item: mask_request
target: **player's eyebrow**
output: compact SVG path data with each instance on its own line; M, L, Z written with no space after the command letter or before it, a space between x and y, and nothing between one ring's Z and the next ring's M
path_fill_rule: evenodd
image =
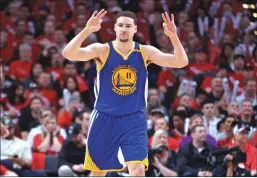
M118 25L125 25L130 26L133 25L129 23L123 24L125 23L118 23Z

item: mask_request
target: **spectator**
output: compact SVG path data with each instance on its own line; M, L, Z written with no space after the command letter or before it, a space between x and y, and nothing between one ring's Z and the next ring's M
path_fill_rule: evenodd
M237 101L233 101L232 99L228 105L227 109L227 113L228 115L232 115L232 116L236 117L237 120L240 115L240 110L239 103Z
M166 131L167 133L168 131L168 123L164 117L161 117L156 120L155 121L153 126L154 132L154 134L157 130L162 129ZM168 141L168 148L172 150L177 151L177 150L179 146L179 144L177 140L169 136L167 139ZM149 145L152 146L153 138L154 137L150 137L149 140Z
M174 113L172 118L172 122L173 128L171 131L171 136L174 137L179 143L184 137L185 139L185 125L186 113L182 111L178 111Z
M32 65L30 70L30 74L28 78L27 78L23 81L25 89L29 89L31 85L36 84L36 82L38 79L40 75L43 71L43 67L42 64L38 63L36 63Z
M31 129L29 133L28 134L27 141L32 149L33 145L34 137L37 135L43 134L44 132L43 126L44 120L45 118L50 117L54 117L54 115L53 110L49 107L43 107L40 112L40 119L39 121L40 123L41 124L36 127ZM60 129L60 136L64 138L65 140L67 136L65 131L64 129Z
M153 125L154 123L158 118L165 117L165 115L164 111L160 108L157 108L153 109L149 112L148 117L147 123L148 127L148 136L152 136L154 134Z
M19 118L19 122L21 133L21 135L22 139L26 140L27 138L28 132L29 132L31 128L35 127L38 125L39 125L40 114L40 110L42 106L42 100L38 97L33 97L30 101L30 103L28 107L24 108L21 112L21 114Z
M241 95L236 98L236 99L240 105L244 100L250 100L252 102L252 106L254 107L257 106L257 86L256 82L257 83L255 79L250 79L245 81L245 92L241 94Z
M189 123L189 127L188 136L186 137L182 140L181 140L180 144L180 148L186 146L184 145L189 144L192 140L191 134L190 131L195 125L203 125L204 122L202 116L197 114L196 114L192 116ZM206 143L213 146L215 148L217 147L217 143L215 139L210 135L207 134L206 137Z
M211 92L208 94L207 99L210 100L214 100L215 102L220 100L222 96L224 89L223 90L222 79L219 77L215 77L212 79L211 86Z
M47 71L50 72L52 77L53 77L53 81L56 81L58 77L62 75L64 70L63 67L64 59L62 55L58 52L54 53L51 56L51 66L47 68Z
M17 44L13 42L15 41L11 41L10 36L7 31L6 31L2 29L0 31L0 49L1 59L2 57L1 62L6 65L9 64L10 61L13 56L15 47L16 45Z
M31 150L27 142L18 138L14 136L14 130L13 126L14 124L12 120L7 118L3 120L3 124L8 127L9 135L5 139L1 138L1 164L7 168L8 169L14 172L20 176L25 176L23 177L30 176L36 176L45 177L46 173L43 171L37 171L31 170L32 157Z
M246 163L243 163L243 167L253 175L255 175L257 172L257 149L253 146L251 144L247 143L249 139L248 137L248 133L250 130L250 128L248 126L242 125L239 124L234 127L233 132L234 137L233 138L234 142L230 145L227 146L238 146L240 147L242 151L246 153ZM240 164L242 164L241 162Z
M50 155L54 155L58 153L61 149L62 144L64 140L64 139L60 134L60 127L56 124L56 120L53 116L49 116L43 119L43 133L35 135L33 145L33 150L36 152L45 153L43 154Z
M59 28L60 29L56 29L53 34L54 45L57 47L59 53L61 53L66 45L67 45L66 38L65 34L63 30Z
M60 157L60 167L58 170L58 175L61 176L68 176L87 175L89 171L85 171L83 163L84 163L84 158L86 150L85 143L85 139L82 133L81 126L80 124L73 124L68 128L69 137L63 144L59 157Z
M48 46L53 45L54 41L53 40L53 36L55 29L56 28L54 23L51 21L45 21L44 26L44 34L39 36L36 38L37 42L40 46L44 48Z
M65 128L69 126L73 121L73 117L75 113L81 109L80 106L80 100L81 100L79 96L71 96L68 100L68 108L65 108L61 111L60 112L58 119L58 124L59 124L61 128Z
M146 176L162 177L163 176L177 176L177 174L175 170L176 156L175 152L168 149L168 135L166 131L161 129L156 131L153 137L153 141L151 149L159 149L162 151L155 153L154 151L150 152L149 158L151 162L150 163L149 170L146 174Z
M201 125L195 125L191 130L192 142L191 142L183 147L180 148L177 155L177 166L178 172L180 176L197 176L204 177L219 176L223 176L225 175L225 171L223 167L221 167L223 166L218 164L212 167L209 166L206 158L207 158L211 151L216 150L213 146L206 143L206 135L205 126Z
M256 128L255 121L253 119L253 108L252 104L250 100L244 100L243 102L242 100L241 107L241 119L243 123L250 124L251 126Z
M13 61L10 65L8 76L9 74L11 78L22 81L27 78L29 77L29 72L31 68L32 64L31 60L32 54L32 49L30 45L26 44L22 43L24 44L19 45L19 60Z
M233 116L228 116L222 120L224 124L224 131L217 136L218 140L217 138L218 141L226 138L231 138L233 135L233 123L236 122L236 118Z
M41 92L43 96L48 99L49 102L52 107L55 107L57 103L57 95L56 91L52 88L51 81L51 74L48 72L42 72L39 76L37 80L37 84L40 89L40 94Z
M26 106L27 103L24 102L26 101L25 94L25 90L24 86L22 82L15 82L17 83L13 83L11 90L10 92L9 90L8 96L8 100L10 105L18 111L22 109Z
M78 117L75 118L75 123L81 124L82 129L82 133L85 137L86 139L88 135L89 125L91 115L91 111L87 109L85 109L81 111L80 112L78 116Z
M209 100L205 101L202 105L202 109L204 122L204 125L206 129L207 134L209 134L215 138L217 141L217 125L218 123L221 119L214 116L214 102L210 100L208 101Z

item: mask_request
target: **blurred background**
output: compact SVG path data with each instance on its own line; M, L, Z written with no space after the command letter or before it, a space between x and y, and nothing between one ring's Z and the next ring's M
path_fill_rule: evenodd
M150 165L146 175L155 177L162 176L250 176L256 174L257 168L257 86L257 0L251 0L66 0L0 0L0 79L1 95L0 99L1 133L1 175L36 176L87 176L89 172L83 170L84 157L86 151L85 147L90 116L95 101L93 88L96 75L96 65L94 60L86 62L72 62L64 58L61 54L64 47L71 39L83 29L94 10L106 9L108 13L103 19L102 27L99 32L91 34L83 43L83 47L96 42L104 43L115 39L115 33L113 29L117 13L123 10L133 11L137 16L138 31L135 35L135 41L143 44L152 45L167 53L173 53L173 47L169 39L163 32L161 12L174 13L178 36L187 53L189 60L189 65L181 69L167 68L152 64L148 66L148 78L149 82L147 114L147 122L149 141L149 159ZM107 176L124 176L128 175L127 169L121 172L107 174ZM223 149L239 145L240 149ZM212 150L223 150L214 154Z

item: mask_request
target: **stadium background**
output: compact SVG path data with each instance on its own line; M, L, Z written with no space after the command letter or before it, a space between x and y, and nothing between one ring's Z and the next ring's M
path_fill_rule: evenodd
M43 170L49 175L58 175L59 161L67 160L64 154L60 160L62 145L79 132L76 123L82 125L82 133L81 140L86 140L89 115L94 104L94 92L93 87L96 74L96 69L94 61L86 62L71 62L61 56L62 50L69 41L84 28L88 19L94 10L107 9L108 13L104 18L100 31L90 35L83 43L83 47L95 42L104 43L114 39L115 35L113 28L116 14L123 10L129 10L136 13L138 20L138 31L135 36L135 40L143 44L150 44L164 52L173 53L173 46L163 31L161 13L165 11L174 14L177 28L177 33L187 53L189 60L189 65L180 69L166 68L152 64L148 65L149 77L148 105L146 111L148 113L149 147L152 146L153 137L158 129L163 129L168 132L167 147L175 152L179 150L181 140L186 136L189 129L190 117L197 113L204 115L201 105L206 101L211 101L215 104L211 115L220 121L213 123L214 133L211 128L208 133L218 141L227 137L216 137L225 132L224 120L228 114L234 115L239 122L245 111L242 108L242 101L248 98L251 102L250 111L252 120L253 134L248 138L251 144L257 147L256 129L257 111L256 83L257 79L257 49L256 45L257 25L256 0L122 0L15 0L11 1L0 0L0 11L1 23L0 32L1 100L0 98L1 120L6 126L14 128L16 136L24 141L18 140L16 145L28 146L31 150L31 165L30 170ZM51 134L47 148L39 148L46 139L46 130L50 128L49 122L53 123L53 128L55 135ZM1 160L5 159L6 147L1 144ZM79 159L77 164L83 164L84 156ZM33 132L32 128L39 128L43 131ZM53 141L53 137L57 135L58 143ZM49 114L46 118L44 112Z

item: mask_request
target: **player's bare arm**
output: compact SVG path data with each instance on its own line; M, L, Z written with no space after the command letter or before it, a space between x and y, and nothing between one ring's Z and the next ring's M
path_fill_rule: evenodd
M187 65L188 65L188 58L186 53L177 35L177 30L174 21L174 17L172 13L171 18L171 20L167 12L165 12L162 16L164 22L163 23L164 33L169 37L174 48L174 56L173 54L165 53L162 52L158 49L152 46L147 45L143 45L143 49L145 53L146 60L150 63L154 63L161 66L172 67L177 68L181 68Z
M85 28L67 44L62 53L62 55L66 58L70 60L79 61L87 61L91 59L98 59L102 60L108 49L108 45L107 44L95 43L81 49L81 45L83 42L91 33L96 32L101 29L102 18L106 15L107 11L103 10L99 11L101 12L94 11L94 12L88 21Z

